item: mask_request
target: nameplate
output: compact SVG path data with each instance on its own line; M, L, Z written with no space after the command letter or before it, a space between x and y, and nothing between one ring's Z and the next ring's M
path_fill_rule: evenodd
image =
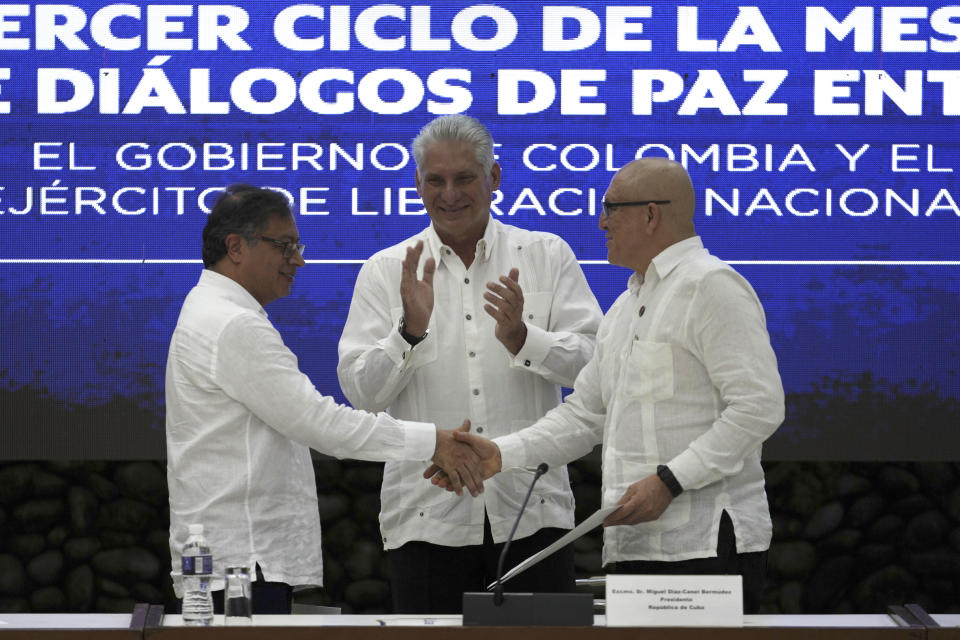
M610 575L606 577L606 625L610 627L698 627L702 626L729 627L743 627L742 578L738 575Z

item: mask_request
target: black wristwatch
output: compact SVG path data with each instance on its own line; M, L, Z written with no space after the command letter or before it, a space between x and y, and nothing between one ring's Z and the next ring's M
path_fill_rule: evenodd
M683 492L683 488L678 481L670 469L665 465L658 465L656 471L657 475L666 486L673 497L677 497Z
M405 318L401 317L398 324L398 330L401 336L412 348L421 342L430 334L428 329L420 336L413 336L406 331Z

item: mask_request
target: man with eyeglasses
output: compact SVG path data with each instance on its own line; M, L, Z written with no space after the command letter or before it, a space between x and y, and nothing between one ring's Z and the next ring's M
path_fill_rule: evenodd
M424 126L412 144L417 166L414 180L430 219L430 226L406 241L377 253L361 269L339 348L338 376L345 395L354 406L374 411L385 410L397 417L447 425L466 412L474 431L488 437L506 434L533 423L560 401L560 387L569 386L592 354L601 312L570 247L558 236L509 226L490 216L491 200L501 178L490 132L478 121L463 114L438 117ZM490 481L482 497L458 499L434 488L421 477L426 466L410 462L388 462L381 491L381 532L388 559L395 612L409 613L460 613L463 591L479 591L496 578L496 562L533 474L518 468ZM573 499L566 468L557 464L540 480L509 551L513 564L548 545L574 526ZM546 560L517 578L515 589L533 591L570 591L575 585L572 548Z
M181 596L181 551L190 524L202 524L213 553L217 609L222 610L223 569L234 565L255 568L253 604L255 613L290 613L292 585L322 585L322 564L319 511L309 446L331 456L375 460L435 460L475 494L483 489L474 467L478 457L465 445L454 441L451 431L437 430L433 424L406 422L345 407L320 394L297 366L297 360L266 316L263 306L289 293L305 252L286 197L277 191L236 184L226 189L216 203L203 230L203 269L198 284L187 294L170 344L166 374L166 429L172 570L175 592Z
M456 437L475 444L489 473L542 461L552 465L575 460L603 442L603 506L622 505L605 520L604 563L609 573L741 574L743 580L745 613L757 613L762 597L772 528L761 465L761 445L778 427L784 418L784 394L760 301L747 281L726 264L708 253L694 229L695 194L684 166L660 157L632 161L613 177L605 196L599 227L605 232L609 263L634 269L626 290L608 311L598 332L596 353L581 373L565 402L528 429L487 442L468 433ZM445 483L441 473L433 481Z

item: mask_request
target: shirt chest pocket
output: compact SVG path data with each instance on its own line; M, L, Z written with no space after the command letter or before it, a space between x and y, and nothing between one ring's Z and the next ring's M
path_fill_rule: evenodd
M625 375L624 392L628 398L646 402L656 402L671 398L674 394L674 367L672 347L669 343L634 340L627 358Z
M524 322L534 325L545 330L548 329L551 305L553 294L550 292L533 292L531 293L524 293L523 306L523 318Z

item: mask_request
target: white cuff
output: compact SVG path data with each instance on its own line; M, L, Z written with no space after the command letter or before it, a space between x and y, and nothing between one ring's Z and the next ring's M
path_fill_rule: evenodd
M694 451L688 448L668 462L666 464L678 482L684 490L697 489L707 485L711 482L702 463Z
M403 449L403 459L410 460L431 460L436 449L437 431L436 427L433 423L429 423L401 420L399 422L405 434Z
M493 439L493 442L499 447L501 458L501 470L504 471L510 469L524 468L526 465L526 460L525 447L522 439L515 434L510 434Z
M515 368L539 370L541 364L548 354L551 346L549 337L546 331L539 327L529 323L526 324L527 332L524 344L511 361L511 367Z

